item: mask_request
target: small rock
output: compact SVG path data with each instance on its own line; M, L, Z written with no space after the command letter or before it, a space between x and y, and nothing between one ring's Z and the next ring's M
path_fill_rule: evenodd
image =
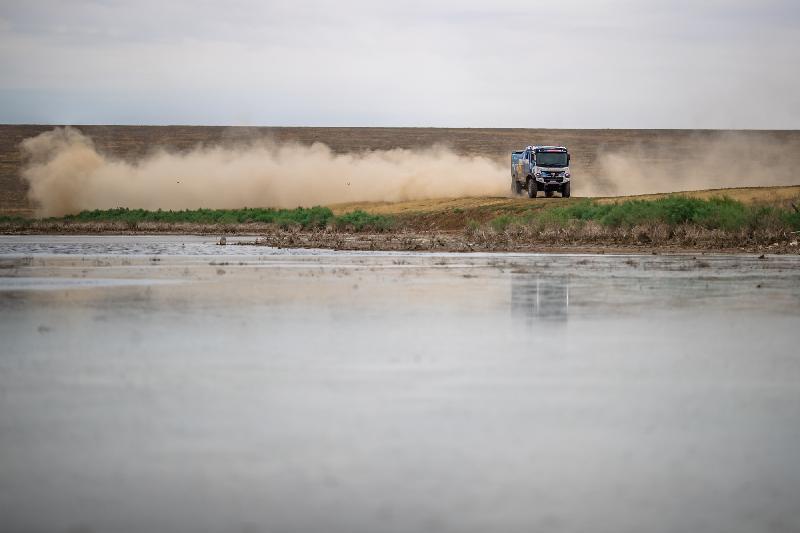
M766 259L765 255L763 254L759 256L758 259L762 259L760 260Z
M218 245L226 245L226 238L225 236L221 236L218 242Z
M798 246L798 241L796 240L789 242L789 246Z

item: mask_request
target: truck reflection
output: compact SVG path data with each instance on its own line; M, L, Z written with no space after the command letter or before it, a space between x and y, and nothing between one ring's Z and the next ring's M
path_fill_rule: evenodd
M530 320L555 320L562 321L567 319L569 308L569 280L564 277L530 277L523 275L511 275L511 308L513 316Z

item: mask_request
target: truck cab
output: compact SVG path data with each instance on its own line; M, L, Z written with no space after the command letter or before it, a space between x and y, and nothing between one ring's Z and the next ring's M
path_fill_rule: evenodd
M535 198L541 190L546 197L552 197L555 192L559 192L565 198L570 196L571 176L569 165L571 157L566 147L562 146L531 146L512 152L511 161L511 186L513 194L521 194L524 189L529 198Z

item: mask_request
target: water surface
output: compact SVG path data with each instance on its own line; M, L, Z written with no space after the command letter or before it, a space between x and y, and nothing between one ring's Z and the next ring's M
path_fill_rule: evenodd
M8 531L535 531L793 531L800 528L797 503L800 492L800 257L660 256L366 253L271 249L251 246L216 246L209 237L22 237L0 237L0 515Z

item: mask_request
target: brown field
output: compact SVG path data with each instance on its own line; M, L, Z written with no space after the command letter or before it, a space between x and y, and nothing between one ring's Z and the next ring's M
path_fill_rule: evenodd
M77 126L80 130L92 138L100 151L127 160L134 160L159 147L180 151L200 145L223 144L267 136L278 141L294 141L305 144L320 142L327 144L337 153L396 148L422 148L437 144L448 146L458 153L469 155L481 155L505 162L510 151L528 144L562 144L568 146L573 155L573 175L579 180L602 180L607 178L598 164L598 153L609 152L629 154L636 162L654 168L668 168L673 159L697 152L697 146L735 141L735 145L779 147L783 165L800 168L800 131L626 130L471 129L431 128L334 128L151 126ZM22 140L54 128L48 125L0 125L0 214L33 214L26 197L26 187L19 176L23 161L18 147ZM459 203L477 207L528 205L523 199L482 198L433 202L429 205L458 207ZM367 206L370 210L390 212L425 211L426 202L413 202L390 207L377 205ZM800 184L800 173L782 180L787 184ZM741 186L761 184L758 175ZM751 194L742 189L738 194ZM665 183L665 190L673 190Z

